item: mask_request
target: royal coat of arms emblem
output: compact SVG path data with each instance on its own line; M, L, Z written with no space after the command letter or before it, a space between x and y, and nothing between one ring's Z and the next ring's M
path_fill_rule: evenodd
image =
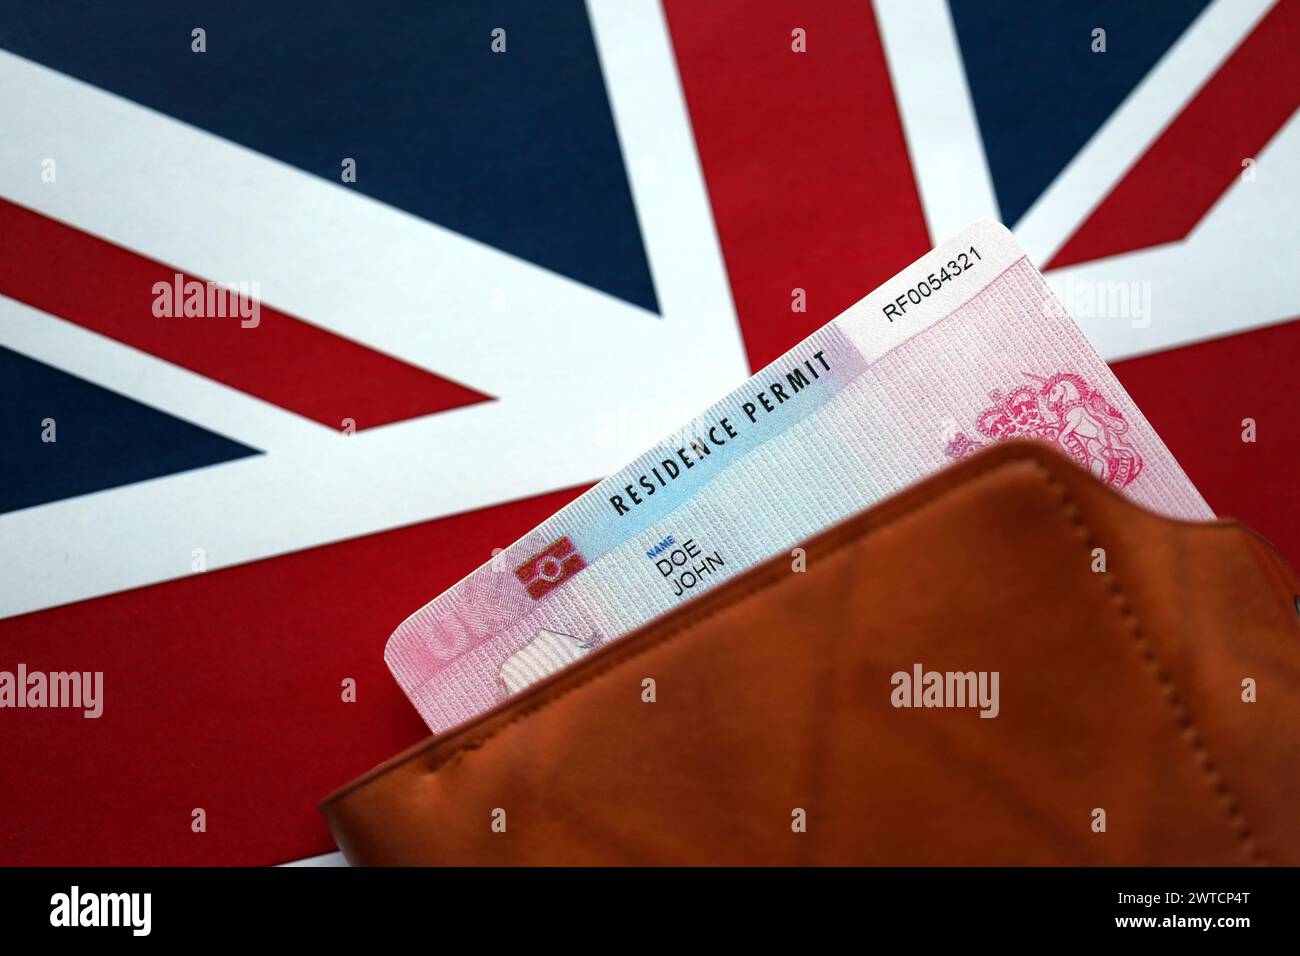
M1132 483L1142 471L1143 459L1125 438L1130 426L1121 413L1077 373L1062 372L1046 378L1024 373L1035 385L1019 385L1005 396L999 389L989 393L994 405L977 416L976 431L992 441L979 441L959 431L944 450L949 457L959 459L991 443L1014 438L1030 438L1053 444L1098 478L1119 489Z

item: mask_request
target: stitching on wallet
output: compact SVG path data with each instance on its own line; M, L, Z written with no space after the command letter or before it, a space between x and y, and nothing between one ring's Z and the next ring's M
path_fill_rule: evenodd
M1180 730L1191 746L1202 771L1227 812L1229 825L1237 834L1247 856L1254 862L1263 862L1258 846L1235 797L1215 765L1211 755L1167 672L1161 667L1133 609L1113 574L1107 573L1107 585L1145 663L1152 671L1173 711ZM467 741L439 757L424 769L425 774L431 775L470 752L478 749L505 730L556 701L592 683L615 669L667 643L707 621L789 578L759 578L751 587L741 590L699 615L609 660L601 667L550 695L540 697L477 739ZM996 461L969 476L965 484L1009 467L1030 464L1059 499L1064 514L1080 533L1086 547L1091 551L1095 540L1068 490L1039 459L1028 456ZM824 556L829 557L873 534L893 526L940 500L951 488L945 488L938 495L918 501L916 505L878 524L868 525L830 548Z
M1229 825L1235 831L1248 858L1255 863L1264 862L1259 847L1236 798L1217 766L1168 672L1161 666L1136 614L1113 572L1108 572L1103 576L1125 624L1129 629L1143 662L1157 679L1165 699L1169 703L1182 736L1191 747L1197 763L1226 812ZM1097 540L1084 520L1067 487L1038 462L1034 462L1035 467L1059 498L1066 517L1075 527L1089 552L1098 547Z

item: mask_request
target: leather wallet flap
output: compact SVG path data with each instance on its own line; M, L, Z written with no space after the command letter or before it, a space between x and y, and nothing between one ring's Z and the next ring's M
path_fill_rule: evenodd
M355 864L1227 864L1300 862L1300 830L1293 819L1300 778L1300 656L1295 577L1267 544L1233 522L1186 524L1147 513L1041 445L1011 442L960 463L592 654L476 721L415 747L328 798L322 808L341 847Z

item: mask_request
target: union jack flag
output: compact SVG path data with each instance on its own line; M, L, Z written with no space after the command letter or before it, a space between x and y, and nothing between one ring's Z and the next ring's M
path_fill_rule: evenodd
M1174 0L1016 3L1011 0L664 0L318 3L306 14L290 5L143 0L126 10L88 1L3 5L0 21L0 641L7 667L105 672L103 717L27 711L0 748L0 862L13 864L276 863L328 853L333 845L313 806L326 792L422 737L426 729L383 667L384 640L408 613L945 238L981 217L1006 221L1217 512L1242 519L1300 559L1294 478L1300 458L1295 362L1300 349L1300 273L1297 269L1300 2Z

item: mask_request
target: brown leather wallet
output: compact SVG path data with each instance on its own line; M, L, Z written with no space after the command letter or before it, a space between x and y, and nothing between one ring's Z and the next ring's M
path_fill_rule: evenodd
M987 864L1300 864L1300 628L1297 578L1265 541L1233 522L1183 523L1146 512L1042 445L1012 442L965 460L805 543L805 571L786 553L610 644L474 721L418 745L329 796L320 806L341 849L353 864Z

